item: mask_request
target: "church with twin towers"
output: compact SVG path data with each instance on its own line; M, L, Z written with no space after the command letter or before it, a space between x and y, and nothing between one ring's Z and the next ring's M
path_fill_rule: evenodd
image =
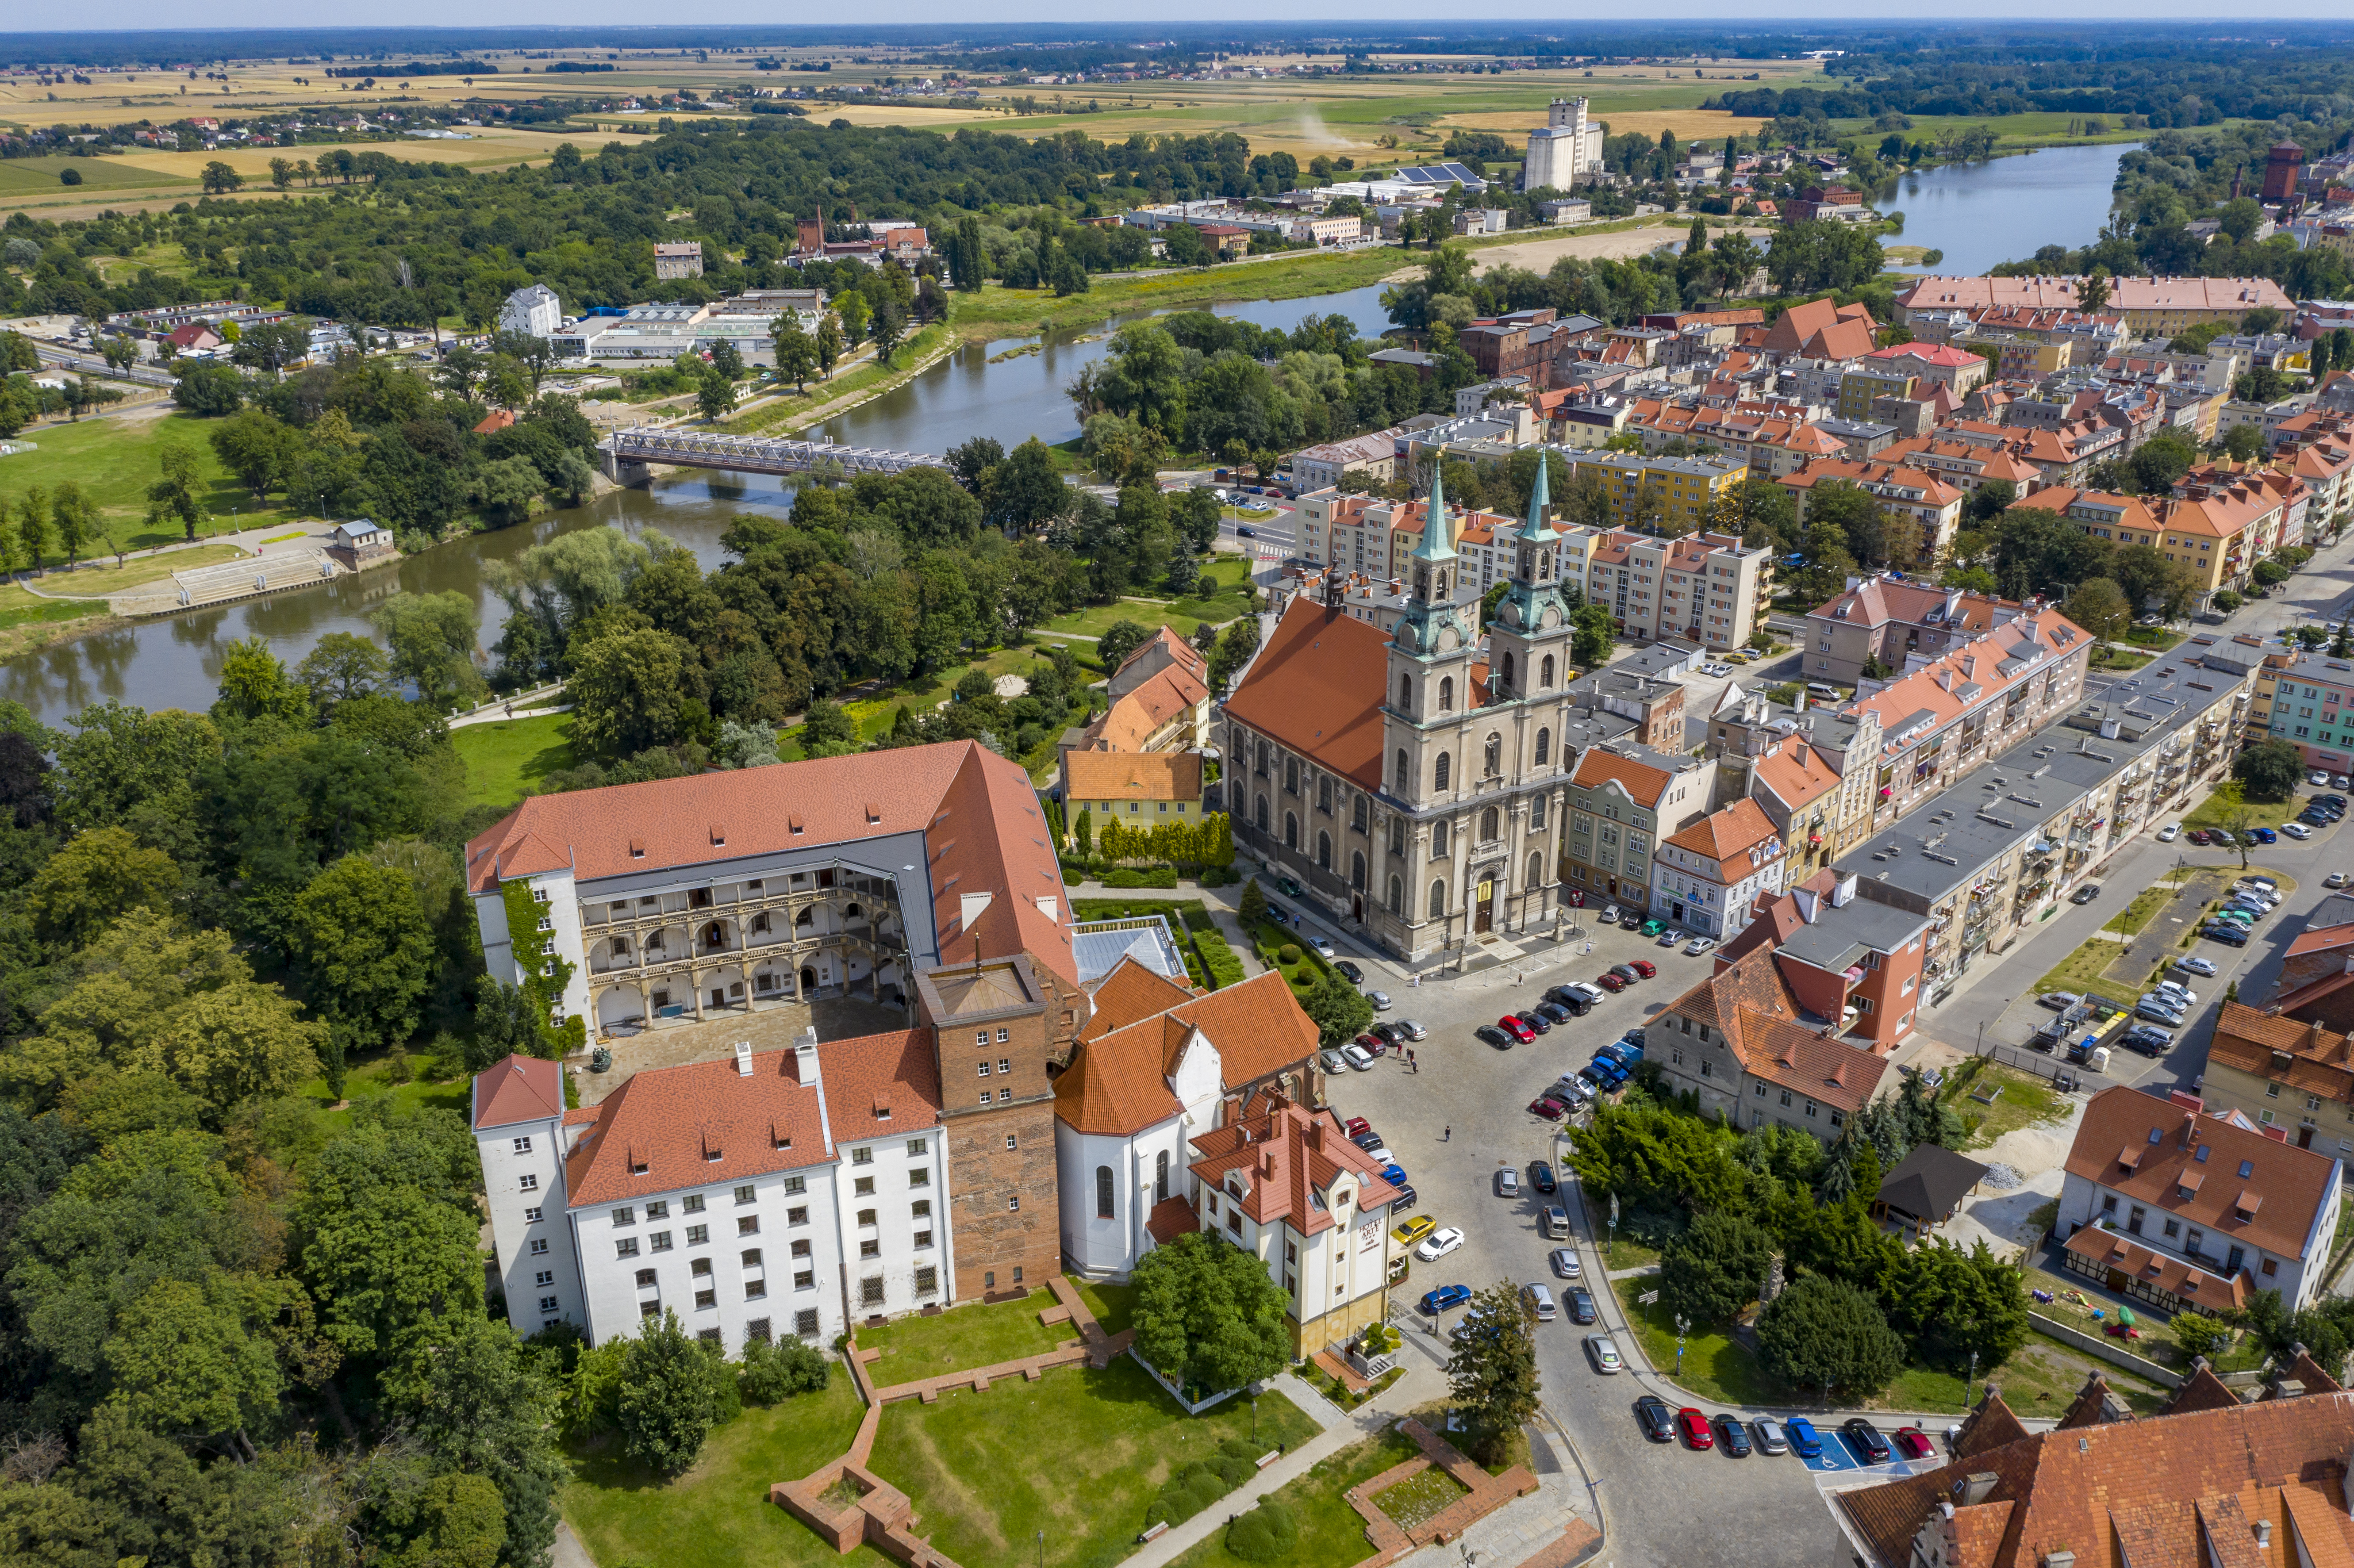
M1592 718L1572 697L1570 609L1557 580L1560 535L1549 518L1548 482L1540 465L1506 588L1487 628L1479 625L1481 593L1464 580L1441 479L1421 506L1422 538L1408 558L1407 597L1389 633L1348 613L1336 593L1294 599L1224 710L1227 804L1238 840L1299 881L1336 917L1412 962L1489 936L1549 927L1559 914L1564 820L1578 747L1594 742Z

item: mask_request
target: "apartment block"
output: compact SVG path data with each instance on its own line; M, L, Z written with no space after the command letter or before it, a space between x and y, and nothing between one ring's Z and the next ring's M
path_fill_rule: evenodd
M1829 1143L1837 1142L1848 1122L1875 1095L1887 1070L1886 1057L1831 1037L1829 1021L1810 1011L1788 984L1769 944L1759 946L1689 988L1647 1024L1645 1060L1659 1066L1677 1091L1695 1095L1702 1116L1719 1116L1742 1128L1772 1124L1805 1131Z
M1625 634L1648 641L1674 636L1719 651L1742 647L1763 623L1771 603L1773 559L1769 549L1744 546L1737 536L1709 531L1670 540L1622 529L1596 535L1587 546L1582 577L1566 575L1576 563L1564 554L1563 581L1582 581L1587 599L1607 609Z
M1879 502L1882 509L1912 519L1921 528L1920 558L1925 564L1941 558L1949 551L1965 497L1961 489L1935 473L1891 462L1861 462L1837 459L1817 459L1777 481L1790 493L1802 522L1816 485L1837 482L1866 491Z
M2297 746L2307 768L2340 774L2354 767L2354 662L2322 652L2307 652L2295 654L2293 662L2274 670L2274 685L2265 737Z
M1670 836L1662 842L1653 859L1651 907L1659 916L1704 935L1723 938L1735 935L1745 926L1758 895L1778 894L1787 863L1781 833L1756 801L1743 798Z
M1988 633L2027 611L2022 603L1884 574L1850 577L1847 590L1809 613L1803 642L1807 678L1850 686L1863 678L1868 665L1888 672L1902 671L1910 656L1934 659Z

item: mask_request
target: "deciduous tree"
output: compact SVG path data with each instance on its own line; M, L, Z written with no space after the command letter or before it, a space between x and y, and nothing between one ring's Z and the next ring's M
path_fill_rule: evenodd
M1134 1270L1136 1348L1146 1361L1190 1391L1207 1393L1236 1388L1275 1373L1289 1360L1288 1335L1284 1324L1289 1300L1274 1284L1258 1258L1198 1231L1148 1254Z
M1486 1451L1479 1457L1491 1462L1500 1459L1511 1436L1536 1414L1542 1389L1532 1336L1532 1318L1518 1287L1509 1280L1500 1280L1478 1293L1452 1337L1453 1350L1447 1366L1451 1393L1475 1417L1476 1440Z

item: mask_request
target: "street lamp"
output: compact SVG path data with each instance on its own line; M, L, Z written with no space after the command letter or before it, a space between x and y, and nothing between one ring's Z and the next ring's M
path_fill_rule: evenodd
M1690 1324L1689 1318L1680 1313L1676 1316L1677 1338L1676 1345L1677 1360L1677 1377L1681 1378L1682 1362L1685 1346L1685 1339Z
M1969 1374L1965 1392L1965 1404L1967 1408L1971 1403L1970 1394L1975 1383L1977 1368L1979 1357L1978 1351L1971 1351Z

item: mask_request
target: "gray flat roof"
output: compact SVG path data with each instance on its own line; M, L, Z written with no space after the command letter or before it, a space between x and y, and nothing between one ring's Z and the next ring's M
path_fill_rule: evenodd
M1779 948L1800 960L1828 970L1843 969L1855 964L1866 950L1893 952L1926 924L1925 916L1859 896L1840 907L1826 902L1820 906L1817 919L1797 928Z

